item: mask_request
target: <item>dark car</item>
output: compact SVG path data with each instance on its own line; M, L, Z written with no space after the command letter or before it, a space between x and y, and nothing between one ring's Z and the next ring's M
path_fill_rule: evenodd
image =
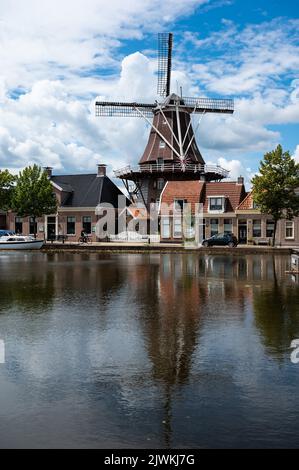
M231 233L221 233L213 236L209 238L204 239L202 243L203 247L214 246L224 246L235 247L238 245L238 241L236 237Z
M5 236L15 235L15 232L14 231L6 230L2 230L1 228L0 233L0 237Z

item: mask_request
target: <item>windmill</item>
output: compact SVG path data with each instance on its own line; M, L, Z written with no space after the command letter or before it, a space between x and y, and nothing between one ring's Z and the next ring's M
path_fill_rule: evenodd
M173 33L159 33L158 38L158 77L157 93L162 99L153 103L96 101L96 116L105 117L141 117L150 125L151 129L147 145L137 167L128 166L114 172L116 176L122 180L133 202L142 201L148 209L150 203L158 201L166 181L171 180L195 180L218 181L228 176L228 171L216 165L206 165L195 140L195 134L203 116L207 113L219 113L232 114L234 110L234 102L230 99L217 99L189 97L184 97L170 92L172 61ZM191 116L201 114L200 118L194 133Z

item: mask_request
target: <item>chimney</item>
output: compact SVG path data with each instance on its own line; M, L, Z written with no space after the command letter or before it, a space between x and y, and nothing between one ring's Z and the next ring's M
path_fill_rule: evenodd
M106 176L106 171L107 165L103 164L98 164L98 171L97 176L100 177Z
M244 177L240 176L239 176L237 180L237 184L240 185L244 185Z
M44 171L47 173L49 180L52 176L52 172L53 168L51 167L44 167Z

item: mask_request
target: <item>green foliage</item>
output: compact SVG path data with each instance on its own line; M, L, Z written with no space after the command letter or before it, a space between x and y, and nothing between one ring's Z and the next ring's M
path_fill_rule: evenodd
M19 216L24 217L31 216L34 220L38 217L42 217L44 215L57 213L57 201L53 191L53 187L45 171L40 166L35 165L32 167L28 167L21 171L16 181L16 186L13 193L12 202L12 208Z
M274 221L275 232L278 220L285 218L292 219L299 214L299 195L295 193L299 188L299 166L288 152L284 152L280 144L276 149L264 155L264 158L260 165L259 174L252 179L253 191L253 198L263 214L271 215Z
M11 203L12 193L13 193L14 183L16 179L16 177L10 174L8 170L5 170L1 171L0 169L0 209L5 210L9 209Z

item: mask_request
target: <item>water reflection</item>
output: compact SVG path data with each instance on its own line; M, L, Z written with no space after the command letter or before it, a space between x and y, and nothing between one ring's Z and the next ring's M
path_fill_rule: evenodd
M271 289L262 289L254 293L253 306L256 326L262 338L263 343L267 349L268 353L272 356L282 360L284 351L290 346L292 340L299 337L299 317L298 313L299 297L299 290L287 288L285 285L281 285L275 282Z
M297 438L296 424L299 414L294 405L294 391L299 384L298 375L289 360L291 339L299 336L298 287L286 273L290 260L285 256L211 256L159 254L138 255L88 254L37 254L0 255L0 336L5 338L7 346L7 362L0 372L0 446L12 446L17 442L23 446L102 447L248 446L253 445L291 445ZM282 405L279 399L279 389L282 385L288 401ZM278 434L275 424L279 422L281 427ZM279 384L272 379L280 376Z

